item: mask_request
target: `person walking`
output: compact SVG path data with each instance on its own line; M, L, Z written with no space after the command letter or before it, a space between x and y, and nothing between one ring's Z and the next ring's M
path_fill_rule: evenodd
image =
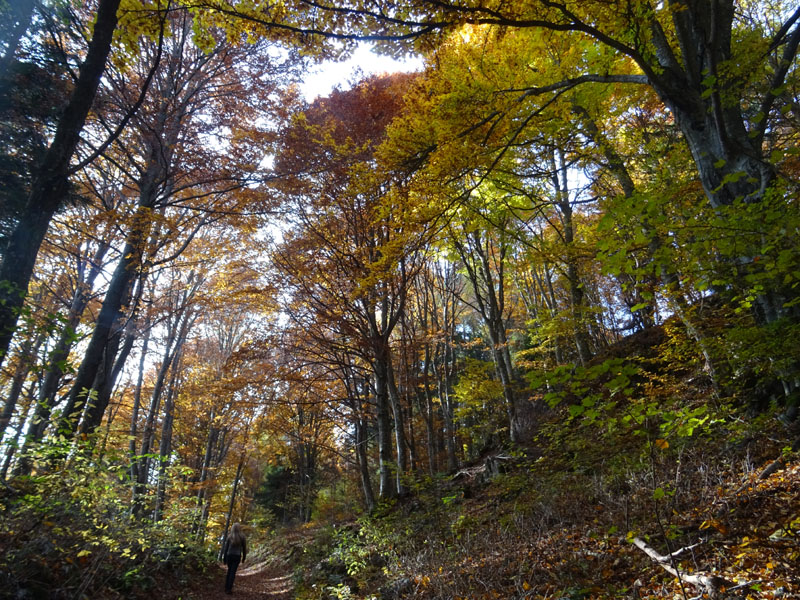
M225 585L225 594L232 594L234 580L239 564L246 560L247 550L246 539L241 530L241 525L238 523L234 523L229 534L226 538L223 547L223 562L227 567L227 571Z

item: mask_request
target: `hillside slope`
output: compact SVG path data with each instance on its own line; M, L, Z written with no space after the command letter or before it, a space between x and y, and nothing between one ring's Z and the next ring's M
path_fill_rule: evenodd
M778 408L759 410L742 390L724 401L713 394L701 370L670 365L663 332L628 340L584 370L573 370L560 380L551 374L550 408L543 411L534 436L524 446L486 448L480 459L449 476L417 479L409 496L381 507L374 515L344 524L316 524L315 528L278 532L267 543L268 551L285 558L294 570L297 598L306 600L328 598L405 598L436 599L669 597L800 598L800 456L791 445L797 434L781 422Z

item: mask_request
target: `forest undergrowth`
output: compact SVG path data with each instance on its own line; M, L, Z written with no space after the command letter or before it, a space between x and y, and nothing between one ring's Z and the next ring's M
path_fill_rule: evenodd
M492 598L709 597L709 591L672 576L633 544L638 537L664 556L691 547L675 560L682 574L704 573L721 579L718 593L731 598L800 598L800 575L796 569L800 555L800 464L795 453L782 454L782 442L765 435L748 437L731 447L717 447L728 455L725 462L715 462L713 449L705 443L683 451L658 450L636 470L619 473L603 469L611 453L597 447L582 465L568 473L547 468L553 458L516 457L505 461L504 471L489 482L480 482L486 468L479 465L458 479L433 482L412 499L385 509L385 513L342 526L327 525L316 530L299 547L277 541L277 551L294 557L300 598L412 598L445 599ZM762 479L763 468L773 464L776 453L782 457L775 472Z
M305 600L334 598L372 599L407 598L441 599L550 598L800 598L800 463L794 430L781 424L777 407L756 410L752 404L757 390L751 389L723 402L713 394L707 379L688 368L667 368L663 358L647 366L649 347L662 346L654 356L663 356L664 337L652 340L626 342L620 353L638 352L639 369L619 379L624 370L613 356L578 374L583 403L563 391L528 445L513 447L487 447L481 457L452 475L413 482L409 497L382 506L374 515L342 523L316 523L312 528L277 531L266 544L293 567L298 598ZM605 396L602 412L587 418L586 413L594 393ZM648 392L638 400L634 391L615 403L607 398L615 388Z

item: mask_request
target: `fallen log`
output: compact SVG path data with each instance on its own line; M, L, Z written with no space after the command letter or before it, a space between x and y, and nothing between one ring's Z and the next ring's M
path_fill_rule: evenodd
M721 600L725 589L735 586L731 582L721 577L700 572L691 573L679 571L674 561L677 557L700 544L696 544L682 548L668 555L661 555L640 538L633 538L633 544L655 561L666 571L684 582L704 590L711 600Z

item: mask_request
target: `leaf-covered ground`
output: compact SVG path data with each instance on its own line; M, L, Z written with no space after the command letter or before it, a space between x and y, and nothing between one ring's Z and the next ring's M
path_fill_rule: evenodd
M236 596L242 598L306 599L319 598L412 598L432 600L637 597L642 598L708 598L708 592L666 572L632 543L635 534L663 555L692 546L674 561L681 574L705 574L721 579L720 598L800 599L800 462L794 454L767 477L759 478L770 461L756 463L744 474L733 464L728 472L717 471L718 484L694 504L672 491L657 499L644 490L617 491L618 506L596 490L572 488L567 474L559 498L543 498L534 478L530 478L531 465L522 459L487 483L478 481L480 467L439 487L437 494L428 490L374 518L353 523L282 532L266 542L278 562L254 564L237 577ZM218 570L196 599L222 598L223 570ZM632 525L636 519L641 524L630 531L613 524L627 517ZM641 527L643 511L652 513L648 528ZM685 480L702 478L710 474L696 473ZM303 582L294 589L293 581Z

